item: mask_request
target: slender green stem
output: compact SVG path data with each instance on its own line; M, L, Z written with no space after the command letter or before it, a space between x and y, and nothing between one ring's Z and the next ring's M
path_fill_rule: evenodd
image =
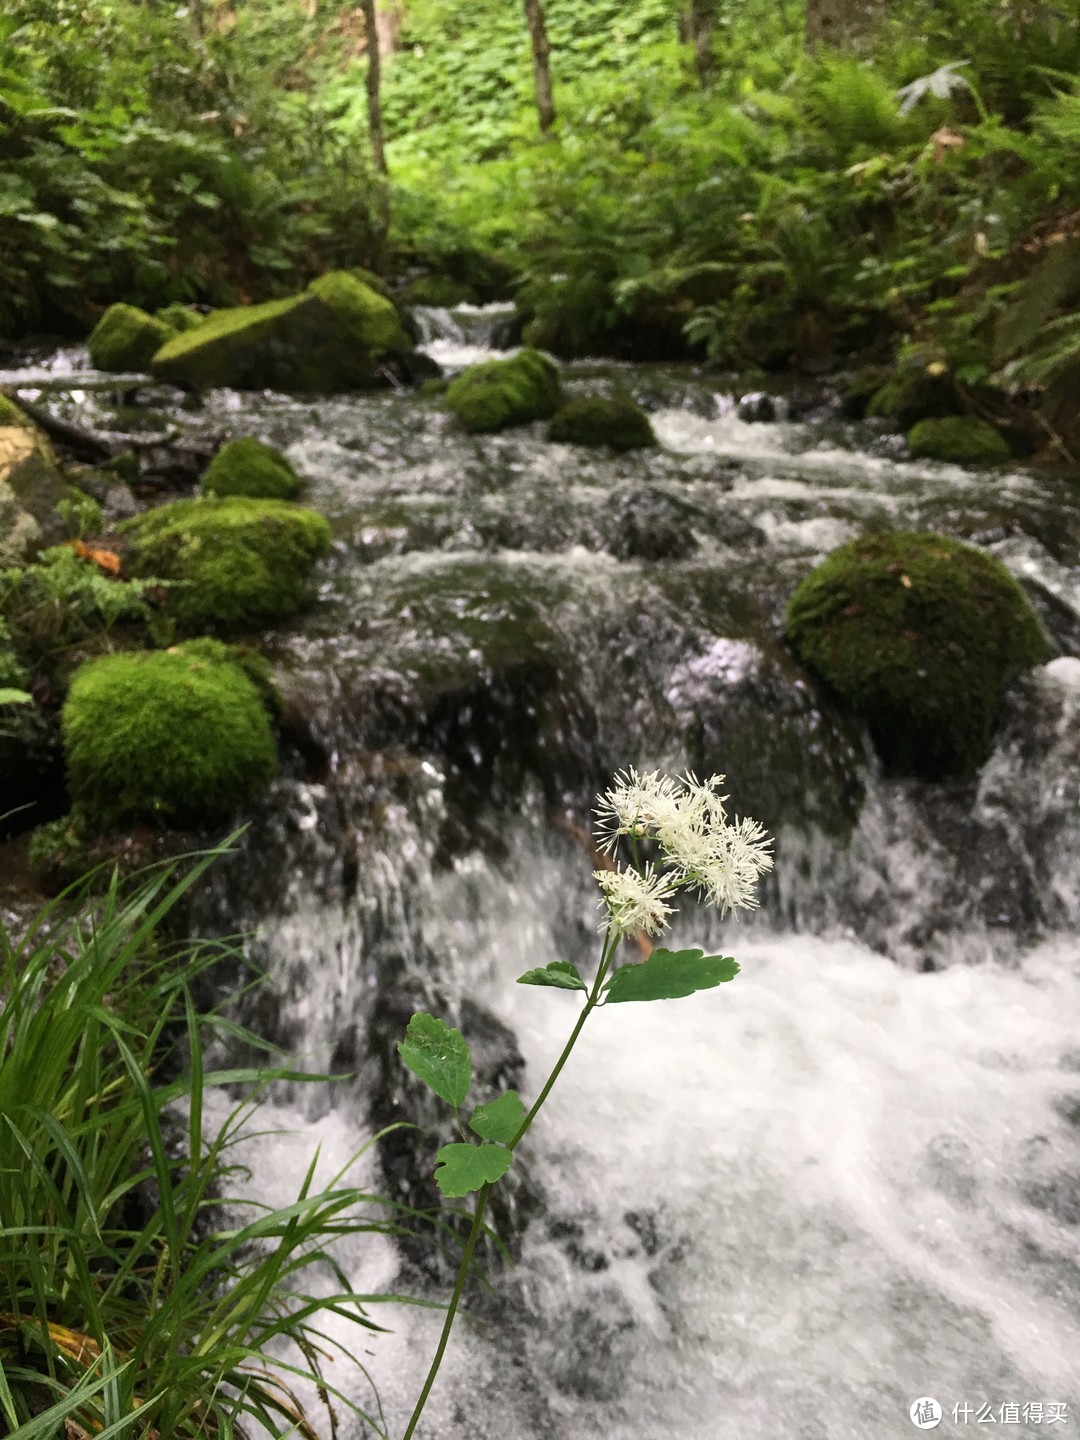
M457 1275L454 1290L446 1314L438 1346L424 1385L402 1440L408 1440L412 1437L434 1383L445 1352L481 1227L483 1214L490 1186L486 1183L479 1191L471 1226Z

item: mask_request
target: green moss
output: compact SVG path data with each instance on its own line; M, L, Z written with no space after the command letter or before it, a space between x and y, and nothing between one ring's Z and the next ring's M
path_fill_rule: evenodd
M951 416L942 418L922 420L911 429L907 438L912 457L933 459L961 464L982 465L996 464L1008 459L1011 453L1007 442L989 423L976 416Z
M895 375L871 395L864 412L867 417L892 419L906 429L922 419L943 417L955 414L960 405L952 378L948 373L931 375L923 370L905 370Z
M585 445L604 445L623 451L655 445L656 438L647 415L641 407L628 396L607 397L589 396L569 401L555 413L548 430L548 440Z
M277 450L254 438L247 437L227 442L215 455L201 481L202 492L222 496L243 496L272 499L293 500L300 492L303 484L285 457Z
M155 312L155 318L168 326L171 332L178 334L193 330L204 324L207 317L202 313L195 311L180 303L175 303Z
M71 796L92 830L125 821L148 820L167 825L223 820L264 790L276 770L276 750L267 713L257 688L221 647L212 652L203 641L166 651L117 654L89 662L75 674L61 717Z
M405 331L396 307L393 302L366 285L349 272L339 271L324 275L310 285L308 290L325 303L350 330L364 348L376 357L389 349L412 349L412 343Z
M352 267L346 272L351 276L385 299L392 300L393 298L389 287L384 279L370 270L363 267Z
M182 630L231 632L282 619L298 610L308 601L310 576L316 561L330 548L330 527L322 515L281 501L232 497L177 501L144 513L121 527L133 538L128 567L137 576L153 576L180 583L167 594L166 609Z
M14 426L34 432L36 428L33 423L20 407L0 392L0 427Z
M469 368L451 382L446 391L446 405L468 430L475 433L489 433L538 419L550 418L560 405L561 391L558 370L553 362L536 350L524 349L508 360L484 362Z
M191 332L174 337L154 357L151 369L156 376L172 383L197 389L225 386L243 390L275 389L290 393L313 394L372 387L383 383L373 356L358 340L353 328L315 294L308 294L258 305L219 310Z
M863 537L836 550L801 583L787 607L787 634L804 663L819 674L867 725L886 766L894 772L934 778L975 771L989 751L1003 687L1016 671L1048 660L1051 649L1024 591L1001 564L981 551L939 535L896 532Z
M133 306L121 303L109 307L89 337L88 344L92 363L97 369L115 373L146 370L155 354L175 333L171 326Z

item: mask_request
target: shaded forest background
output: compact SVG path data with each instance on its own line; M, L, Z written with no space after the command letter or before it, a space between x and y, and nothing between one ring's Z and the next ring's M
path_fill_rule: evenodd
M945 368L960 386L1039 396L1041 425L1072 435L1070 400L1080 368L1080 6L1073 0L696 0L398 1L380 8L321 0L192 0L186 7L146 0L10 0L0 31L0 334L85 333L108 302L228 304L283 294L327 268L362 265L383 273L413 302L515 299L535 342L565 356L602 352L636 358L706 357L725 366L825 369L850 358ZM375 28L381 53L381 134L372 134L368 34ZM553 90L546 103L536 86L537 13L545 26Z

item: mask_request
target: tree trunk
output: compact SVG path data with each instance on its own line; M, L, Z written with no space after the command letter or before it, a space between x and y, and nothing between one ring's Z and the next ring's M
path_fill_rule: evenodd
M549 59L550 50L544 13L541 0L524 0L525 13L530 35L537 109L541 133L548 132L556 120Z
M864 36L885 13L887 0L807 0L805 40L806 50L812 51L822 47L843 48L851 46Z
M695 68L702 88L709 88L714 74L714 59L712 47L712 36L717 0L688 0L680 28L686 42L693 44Z
M375 0L361 0L361 8L363 13L367 64L366 79L368 124L373 163L380 175L385 176L388 172L386 159L380 95L381 75L381 61L378 36Z

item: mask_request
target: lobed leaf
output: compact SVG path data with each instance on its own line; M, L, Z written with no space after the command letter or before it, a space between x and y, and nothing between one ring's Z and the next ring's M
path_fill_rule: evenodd
M605 1003L617 1003L682 998L731 980L739 973L740 967L732 957L705 956L699 948L675 952L656 948L645 962L627 964L614 971L605 987Z
M490 1103L481 1105L475 1109L469 1122L469 1129L484 1139L509 1144L515 1137L527 1112L516 1090L511 1089L503 1093Z
M472 1061L468 1044L458 1030L449 1028L443 1021L423 1012L417 1012L410 1020L404 1041L398 1042L397 1049L404 1063L441 1098L454 1107L459 1108L467 1096L472 1080Z
M586 986L576 967L569 962L563 961L550 962L546 967L531 969L518 979L517 983L573 990L586 991Z
M512 1153L502 1145L490 1144L474 1145L459 1142L443 1146L437 1153L436 1160L435 1181L442 1193L449 1197L461 1197L501 1178L511 1168Z

